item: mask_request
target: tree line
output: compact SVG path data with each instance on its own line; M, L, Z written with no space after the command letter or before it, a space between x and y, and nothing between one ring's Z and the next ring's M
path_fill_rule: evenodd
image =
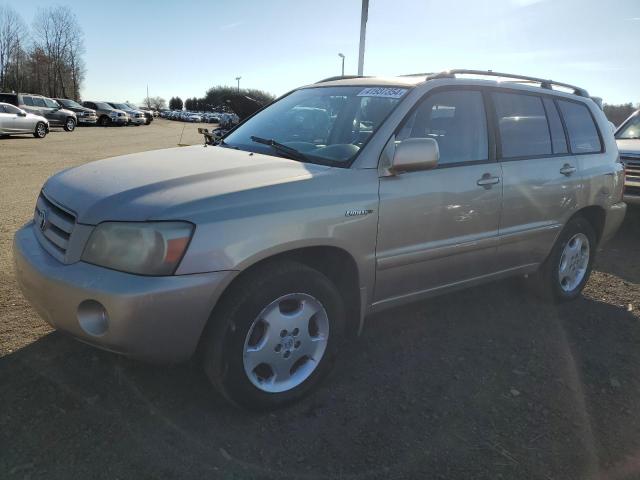
M169 102L169 109L174 110L182 110L183 108L190 111L229 111L229 107L227 100L238 95L247 96L263 104L271 103L275 98L272 94L258 89L238 89L233 87L221 86L216 86L207 90L204 97L196 97L188 98L183 101L180 97L172 97Z
M612 104L604 104L603 108L604 112L608 119L610 121L617 127L621 125L624 120L630 116L635 110L640 109L640 103L635 106L630 102L628 103L616 105Z
M81 87L85 76L85 67L83 56L85 52L83 32L74 13L67 6L56 6L37 9L30 30L20 15L10 7L0 5L0 91L28 92L47 96L79 99Z

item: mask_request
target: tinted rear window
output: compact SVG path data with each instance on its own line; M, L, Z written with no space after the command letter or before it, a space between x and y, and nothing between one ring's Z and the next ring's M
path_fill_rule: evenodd
M559 100L558 104L566 125L569 137L572 153L596 153L602 151L602 147L596 126L587 106L581 103Z
M14 104L14 106L17 102L17 99L15 94L0 94L0 102Z
M541 98L536 96L510 93L495 92L493 96L497 117L503 158L527 157L552 154L550 133Z
M544 98L543 100L549 124L549 129L551 134L553 153L556 154L563 154L568 152L568 149L565 135L561 120L554 102L551 98Z

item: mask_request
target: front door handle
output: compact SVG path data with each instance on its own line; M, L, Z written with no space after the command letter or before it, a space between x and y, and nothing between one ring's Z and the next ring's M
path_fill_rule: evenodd
M480 186L484 187L485 189L489 189L500 181L500 178L496 176L493 176L489 173L485 173L476 183Z
M562 168L560 169L560 173L566 176L570 176L571 175L577 171L576 167L573 166L567 163L568 164L564 164Z

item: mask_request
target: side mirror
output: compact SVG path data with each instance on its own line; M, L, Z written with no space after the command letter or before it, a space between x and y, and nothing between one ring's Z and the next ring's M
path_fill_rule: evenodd
M414 171L429 170L437 166L439 159L439 149L437 141L431 138L409 138L396 144L394 153L389 172L395 174Z
M23 111L20 111L16 114L20 117L26 117L27 115L27 113Z

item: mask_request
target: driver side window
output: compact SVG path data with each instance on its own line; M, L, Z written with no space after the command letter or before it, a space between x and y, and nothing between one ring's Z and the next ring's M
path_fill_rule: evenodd
M488 161L488 139L486 118L482 93L478 91L468 90L451 90L432 94L423 100L416 109L405 121L400 131L396 137L397 142L410 138L432 138L438 142L440 154L439 164L453 164L465 162Z

